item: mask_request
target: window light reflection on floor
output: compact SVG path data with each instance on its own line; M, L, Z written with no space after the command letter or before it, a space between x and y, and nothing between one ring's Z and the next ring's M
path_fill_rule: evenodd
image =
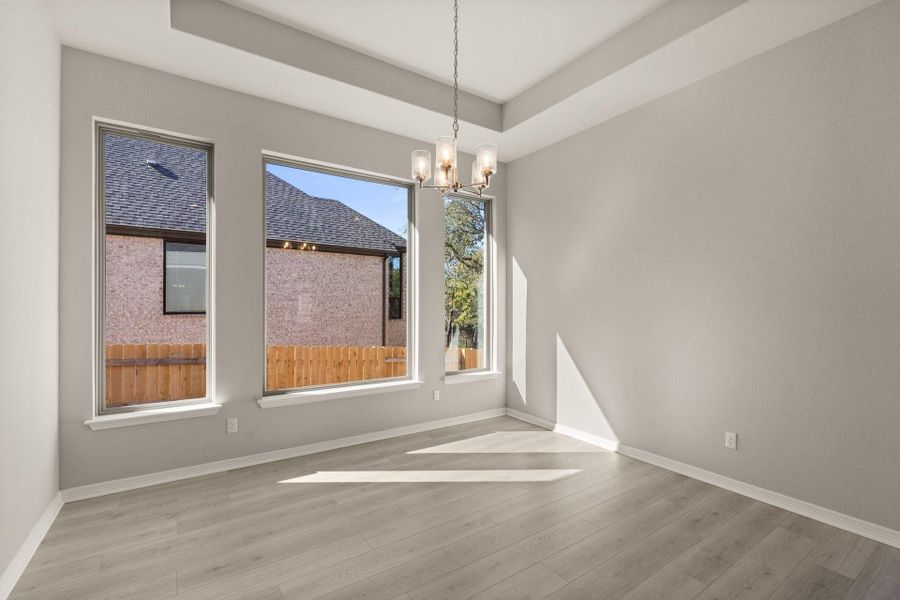
M315 473L281 481L278 483L433 483L524 482L548 482L557 480L577 474L581 469L500 469L498 470L396 470L374 471L320 471Z
M488 454L495 453L499 454L520 453L602 453L608 451L550 431L497 431L488 434L411 451L407 454Z

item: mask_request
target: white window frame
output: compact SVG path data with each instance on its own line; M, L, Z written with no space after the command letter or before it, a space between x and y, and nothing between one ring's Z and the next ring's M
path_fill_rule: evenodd
M494 231L496 198L488 195L477 196L470 194L458 193L448 195L482 202L486 205L485 218L485 250L486 254L484 263L486 272L484 276L485 284L484 300L485 320L485 333L484 337L485 362L483 367L478 368L444 372L444 379L447 384L461 383L495 378L499 375L498 366L496 361L497 333L496 323L497 319L496 292L497 255ZM446 282L442 280L442 298L444 295ZM442 232L445 232L444 218L442 213Z
M419 378L418 314L419 282L418 260L419 256L419 245L416 216L419 197L415 180L270 151L262 151L261 199L263 215L262 226L263 317L262 390L258 403L263 409L316 402L335 399L395 392L420 387L422 383ZM266 220L266 172L269 164L296 168L371 182L405 187L408 191L408 218L406 264L403 269L406 280L405 308L407 338L407 372L405 376L372 380L311 386L281 390L266 391L267 362L266 307L266 251L267 245Z
M94 340L94 418L84 422L94 430L215 414L218 408L214 401L215 364L214 349L214 272L215 250L214 145L211 141L145 127L98 119L94 119L95 170L94 189ZM205 151L207 155L206 308L206 397L156 402L120 407L105 407L105 360L106 239L104 167L104 137L106 133L134 137L183 146Z

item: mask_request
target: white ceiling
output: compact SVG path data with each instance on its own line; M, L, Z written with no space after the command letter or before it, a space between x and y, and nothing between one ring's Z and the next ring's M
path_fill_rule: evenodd
M460 87L495 102L505 102L667 2L661 0L460 0ZM392 64L446 83L452 83L452 0L225 0L231 4L380 59Z
M420 77L423 73L446 81L450 66L447 0L229 0L260 12L280 10L279 23L252 15L215 0L54 0L45 2L62 44L427 142L449 131L449 87ZM496 120L466 120L466 110L461 114L460 149L471 153L482 140L498 143L501 161L512 161L872 5L876 0L541 0L462 0L461 81L474 94L509 100L500 104L472 96ZM179 30L171 20L170 2L191 5L205 31ZM297 46L306 48L306 64L291 64ZM209 32L230 32L233 38L217 41ZM339 52L337 41L358 51ZM617 28L623 31L603 43ZM261 44L271 34L271 44Z

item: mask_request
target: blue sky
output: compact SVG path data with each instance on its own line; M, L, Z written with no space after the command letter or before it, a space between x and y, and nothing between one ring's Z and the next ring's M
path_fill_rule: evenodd
M267 164L267 170L310 195L338 200L405 238L408 221L407 208L408 195L405 187L371 182L279 165Z

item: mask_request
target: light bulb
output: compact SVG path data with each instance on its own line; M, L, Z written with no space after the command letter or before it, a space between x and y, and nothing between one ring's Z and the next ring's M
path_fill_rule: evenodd
M435 166L436 171L452 169L456 168L457 164L457 153L456 140L450 136L443 136L436 139Z

